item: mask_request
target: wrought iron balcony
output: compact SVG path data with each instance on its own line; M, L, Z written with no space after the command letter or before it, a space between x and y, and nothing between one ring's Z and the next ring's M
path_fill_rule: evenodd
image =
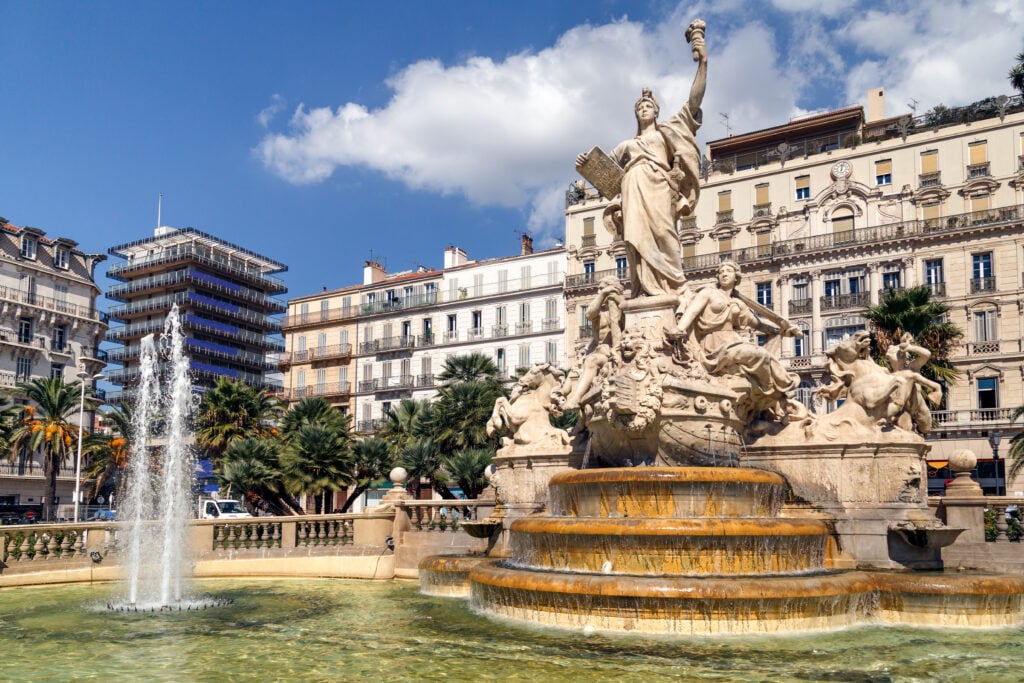
M508 324L503 324L501 325L496 325L492 327L492 337L497 338L504 337L508 335Z
M542 320L542 331L553 331L559 329L560 325L559 320L556 318L549 319L547 318Z
M789 307L789 315L806 315L812 313L813 301L809 298L804 299L797 299L789 301L788 307Z
M379 340L378 352L389 351L395 351L415 348L416 339L413 335L406 336L388 337Z
M982 163L967 165L966 170L967 178L970 179L990 176L990 166L989 162L982 162Z
M919 175L919 187L922 189L932 187L937 187L941 186L941 171L937 171L932 173L924 173Z
M995 277L991 276L988 277L972 278L970 282L970 289L971 293L994 292L996 289Z
M421 374L416 377L416 387L431 387L435 386L436 382L435 376L432 374Z
M375 419L371 420L362 420L356 422L356 431L365 434L372 434L379 430L383 425L384 421L379 419Z
M593 327L590 325L579 326L578 335L578 339L589 339L593 337Z
M716 224L730 223L734 222L734 213L732 209L716 211Z
M868 305L870 298L868 292L860 292L858 293L853 293L830 296L824 296L820 298L821 306L821 310L825 311L850 308L862 308Z
M523 321L520 321L515 324L515 334L526 334L532 332L532 320L527 320Z
M936 282L934 283L927 283L925 286L929 288L933 296L940 297L946 297L946 282Z

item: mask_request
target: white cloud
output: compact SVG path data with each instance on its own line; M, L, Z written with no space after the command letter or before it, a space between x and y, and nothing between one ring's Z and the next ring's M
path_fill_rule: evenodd
M262 128L267 128L272 119L286 106L286 102L282 96L276 93L271 96L271 103L257 114L257 121Z
M624 19L603 25L580 25L566 32L550 48L511 55L502 60L472 56L452 65L429 59L408 65L387 82L394 95L384 107L372 110L352 101L334 108L297 106L286 131L269 132L254 151L266 167L292 183L322 182L340 166L370 168L416 189L463 196L477 204L522 208L529 213L529 227L544 236L561 232L563 192L574 177L573 158L596 143L606 149L634 133L633 104L642 86L653 87L664 117L685 101L695 68L683 36L688 20L698 15L708 20L709 76L702 140L726 136L720 113L728 113L733 133L776 125L804 112L801 106L839 106L862 101L869 87L885 86L890 115L899 113L911 96L921 101L919 112L939 102L953 105L1008 91L1005 76L1012 56L1021 51L1024 5L1012 0L937 0L905 9L865 10L829 0L774 0L781 13L757 2L721 1L680 4L662 23L646 25ZM276 95L258 119L268 122L285 101Z

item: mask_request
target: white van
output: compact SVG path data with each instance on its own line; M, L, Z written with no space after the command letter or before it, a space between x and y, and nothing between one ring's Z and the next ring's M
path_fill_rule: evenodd
M225 499L223 500L207 500L199 502L199 517L202 519L225 519L248 518L252 517L241 502L236 500Z

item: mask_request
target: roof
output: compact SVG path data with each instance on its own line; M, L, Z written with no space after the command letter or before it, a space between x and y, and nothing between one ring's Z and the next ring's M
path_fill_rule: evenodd
M708 146L712 154L737 150L754 146L762 147L775 141L780 141L797 136L802 137L832 130L844 125L859 124L863 119L863 107L859 105L844 108L806 117L780 125L709 142Z
M66 237L49 238L45 236L45 232L38 228L30 226L19 227L7 222L1 222L0 226L5 231L11 234L20 234L23 232L27 232L37 237L37 239L45 244L52 244L59 243L68 246L75 252L84 255L84 252L77 248L78 242Z
M152 249L165 249L177 245L199 243L226 253L230 256L243 260L267 273L282 272L288 269L286 265L250 250L191 227L185 228L157 228L166 231L148 238L137 240L110 248L107 253L124 258L145 253Z

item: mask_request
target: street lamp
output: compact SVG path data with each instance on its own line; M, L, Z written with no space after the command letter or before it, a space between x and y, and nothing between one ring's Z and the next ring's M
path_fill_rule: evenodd
M1003 478L1000 474L999 447L1001 440L1001 434L993 430L987 438L992 449L995 470L996 482L996 495L1002 495L1002 489L1004 489L1005 483Z
M81 385L79 419L79 431L77 449L75 476L74 501L74 523L79 522L79 506L81 475L81 467L82 447L84 427L84 401L86 381L91 376L83 369L78 372L76 376L80 379ZM91 381L93 382L106 378L101 374L96 374L91 377Z

